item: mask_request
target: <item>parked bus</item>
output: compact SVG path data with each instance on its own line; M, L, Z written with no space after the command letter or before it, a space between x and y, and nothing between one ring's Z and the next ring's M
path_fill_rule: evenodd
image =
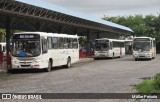
M53 33L35 32L34 32L24 32L20 33L17 33L13 35L12 50L12 61L11 59L12 67L10 68L15 69L31 69L29 68L41 69L45 68L47 72L48 71L51 71L51 68L57 66L65 65L66 67L70 67L72 63L74 63L79 60L79 51L78 36L76 35L57 34Z
M125 55L125 44L124 40L111 39L105 38L101 38L103 39L96 39L95 42L95 48L94 55L94 59L101 58L112 57L110 58L120 57L124 55Z
M135 37L133 41L133 59L137 61L137 60L142 59L150 59L151 61L152 57L154 59L156 55L156 45L155 38L147 37Z

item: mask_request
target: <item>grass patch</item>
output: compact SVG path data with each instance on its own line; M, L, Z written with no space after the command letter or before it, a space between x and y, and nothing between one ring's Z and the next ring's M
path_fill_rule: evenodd
M154 90L154 85L153 87L154 83L154 80L144 80L143 82L136 86L136 90L137 89L139 93L151 93L152 90Z
M139 85L135 86L136 90L140 93L160 93L160 74L156 74L158 75L155 75L153 79L145 80L141 83Z

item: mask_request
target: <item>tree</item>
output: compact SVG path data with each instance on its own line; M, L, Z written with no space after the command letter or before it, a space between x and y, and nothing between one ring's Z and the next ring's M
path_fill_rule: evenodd
M109 21L122 25L126 26L132 29L133 30L135 35L138 36L148 36L156 38L156 40L159 40L160 42L160 16L156 17L158 16L150 15L144 16L140 15L136 15L134 16L130 16L126 17L122 16L121 18L121 16L115 17L106 17L102 19Z
M0 42L5 42L5 30L4 29L0 29Z
M84 47L87 43L87 38L83 36L79 37L79 43L81 47Z

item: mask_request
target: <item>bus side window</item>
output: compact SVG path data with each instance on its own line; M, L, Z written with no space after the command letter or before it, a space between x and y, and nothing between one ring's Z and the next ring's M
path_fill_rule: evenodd
M64 49L68 49L69 48L68 45L68 38L64 38L64 44L63 42L64 46Z
M153 46L156 47L156 43L157 42L153 41Z
M47 43L47 39L42 39L42 54L43 54L48 52Z
M47 38L48 42L48 49L52 49L52 38L50 37Z
M68 48L71 49L72 49L72 39L70 38L68 38Z
M58 38L57 37L53 37L52 40L52 49L58 49Z
M63 49L64 48L64 44L62 43L64 43L64 39L61 37L60 37L58 42L59 46L58 47L59 49Z
M113 46L113 42L110 42L110 48L112 51Z
M78 49L78 41L75 37L72 41L72 46L74 49Z

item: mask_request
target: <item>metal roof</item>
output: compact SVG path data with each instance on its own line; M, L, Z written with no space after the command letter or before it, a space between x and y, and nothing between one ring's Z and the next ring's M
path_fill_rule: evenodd
M50 10L54 11L68 15L83 19L88 20L94 22L95 22L106 25L117 28L132 32L133 32L130 28L114 23L107 21L103 20L99 18L88 15L87 15L73 11L62 7L58 6L54 4L47 3L41 0L14 0L16 1L24 3L35 6Z

